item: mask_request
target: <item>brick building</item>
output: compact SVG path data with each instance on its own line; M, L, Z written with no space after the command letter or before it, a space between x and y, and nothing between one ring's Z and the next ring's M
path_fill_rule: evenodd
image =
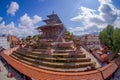
M84 46L88 48L100 48L100 43L99 36L97 35L92 34L88 34L88 35L81 36L80 38L83 45Z
M8 41L10 42L10 46L13 47L15 47L17 43L19 40L20 39L13 35L8 35Z

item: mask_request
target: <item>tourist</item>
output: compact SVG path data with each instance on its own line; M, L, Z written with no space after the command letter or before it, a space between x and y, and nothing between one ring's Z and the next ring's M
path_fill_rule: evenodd
M0 65L0 72L2 72L2 69Z
M8 72L7 77L10 78L14 77L15 75L14 71L10 72Z
M9 72L8 71L7 77L10 78L11 77L11 73Z
M11 72L11 77L14 77L15 75L14 71Z

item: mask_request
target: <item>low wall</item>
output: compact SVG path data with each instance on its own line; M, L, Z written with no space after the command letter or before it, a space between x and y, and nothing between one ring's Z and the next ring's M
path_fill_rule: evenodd
M29 77L30 77L36 80L83 80L81 79L86 80L102 80L107 78L119 67L113 62L112 62L106 66L101 68L97 70L85 72L77 72L71 73L59 72L55 72L41 69L30 66L19 61L9 56L13 51L17 49L18 48L14 48L12 49L3 51L2 56L9 64L17 70L26 75Z
M119 67L120 69L120 56L114 60L115 62Z
M108 78L110 76L116 71L118 67L116 63L114 62L112 62L106 66L99 69L97 70L101 71L102 74L104 79Z

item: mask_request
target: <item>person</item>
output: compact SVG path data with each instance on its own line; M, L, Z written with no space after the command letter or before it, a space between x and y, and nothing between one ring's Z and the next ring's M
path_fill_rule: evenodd
M8 72L7 77L10 78L14 77L15 75L14 71L10 72Z
M0 72L2 72L2 69L0 65Z
M11 77L11 73L9 72L8 71L7 77L10 78Z
M14 77L15 75L14 71L11 72L11 77Z

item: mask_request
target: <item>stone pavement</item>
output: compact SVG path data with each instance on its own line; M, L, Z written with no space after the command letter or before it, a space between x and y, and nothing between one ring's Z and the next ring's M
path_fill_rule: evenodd
M14 71L12 70L14 69L9 68L11 69L7 70L9 69L3 65L5 64L0 60L0 80L22 80L24 79L20 78L20 76L16 71L15 73L15 77L9 78L7 76L8 71Z

